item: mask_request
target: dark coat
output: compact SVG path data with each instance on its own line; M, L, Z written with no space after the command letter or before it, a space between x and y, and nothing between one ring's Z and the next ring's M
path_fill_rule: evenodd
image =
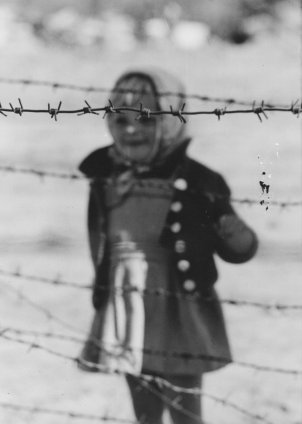
M238 218L230 203L230 191L222 176L203 165L187 157L183 148L169 156L163 164L137 176L139 178L170 178L174 175L174 193L171 203L171 208L168 214L159 242L162 246L174 252L175 266L177 270L180 291L191 292L198 292L203 296L209 293L218 276L213 256L216 252L222 259L234 263L242 263L253 257L257 249L257 238L253 231ZM123 166L117 167L113 162L109 153L109 146L92 152L81 164L79 168L91 181L88 211L88 225L90 249L95 271L95 278L93 294L93 304L96 309L100 309L106 302L108 292L110 260L109 256L106 233L106 213L104 191L106 180L114 174L123 171ZM241 225L240 233L234 235L232 242L219 231L219 219L226 214L237 218ZM245 239L249 241L243 243L244 249L239 249Z

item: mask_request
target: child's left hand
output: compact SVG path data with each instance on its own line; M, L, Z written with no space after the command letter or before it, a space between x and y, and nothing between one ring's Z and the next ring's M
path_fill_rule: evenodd
M216 231L221 238L226 239L227 239L233 236L237 235L246 229L246 226L243 221L239 219L236 215L222 215L219 219L217 224L215 226Z
M220 240L220 248L218 249L223 256L236 255L243 255L248 254L249 251L252 256L257 247L257 243L256 238L254 233L237 215L233 214L225 214L220 217L217 224L214 227L217 234Z

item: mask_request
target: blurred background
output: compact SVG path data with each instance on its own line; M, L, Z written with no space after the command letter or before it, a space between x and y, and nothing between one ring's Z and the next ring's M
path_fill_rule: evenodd
M226 2L205 0L198 2L194 0L188 0L185 4L181 1L159 0L155 3L150 0L139 1L133 0L125 0L121 3L117 0L88 0L84 2L77 0L54 1L40 0L2 0L0 9L1 29L1 43L4 47L7 42L18 44L19 48L31 48L34 43L40 43L82 48L104 47L126 49L134 48L137 43L170 43L174 46L186 49L199 49L211 39L218 39L235 44L243 44L267 35L296 29L300 22L298 1L286 0L230 0Z
M265 102L290 108L292 103L301 104L301 9L299 0L190 0L182 1L88 0L0 0L0 99L2 107L19 106L18 97L25 108L57 107L61 100L64 109L81 109L87 100L92 107L108 105L108 90L120 74L130 68L159 66L183 79L188 93L208 97L207 101L188 99L186 110L212 110L216 108L248 108ZM93 272L89 257L86 231L87 181L55 178L21 173L20 169L70 174L76 172L78 163L92 150L111 142L103 115L58 115L57 122L46 114L0 115L0 326L0 421L6 424L48 424L59 418L64 424L92 422L87 416L74 418L74 414L104 415L133 419L133 413L123 377L81 373L71 360L53 355L44 348L71 357L76 356L87 333L93 312L90 302L90 291L57 284L42 283L43 277L54 282L63 281L86 285L91 283ZM235 210L257 231L260 242L258 256L247 264L236 266L217 260L220 276L217 288L221 298L273 305L302 303L301 270L302 231L301 225L301 118L290 112L268 112L261 123L255 114L224 115L219 121L214 115L191 117L187 125L193 138L189 155L223 174L231 187ZM220 403L204 397L205 422L226 424L249 423L300 424L302 419L301 393L302 387L301 375L294 371L301 370L302 349L301 337L302 309L284 309L223 304L235 363L222 370L206 375L204 391L225 401ZM254 367L241 367L240 361L289 371L284 373L259 371ZM51 412L38 412L37 408L66 411L57 419ZM261 192L260 180L270 185L269 195ZM59 334L66 336L69 340L54 338ZM227 99L235 99L238 103L228 104ZM254 200L240 204L237 200ZM238 411L230 403L246 411ZM11 166L9 173L2 169ZM282 207L273 204L282 201Z

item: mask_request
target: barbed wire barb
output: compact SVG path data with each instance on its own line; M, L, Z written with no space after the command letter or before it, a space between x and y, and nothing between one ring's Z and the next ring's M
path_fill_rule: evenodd
M187 122L183 115L183 114L185 107L186 103L183 103L182 107L177 111L176 112L173 108L171 104L170 107L171 114L172 116L176 116L180 121L181 123L185 124Z
M50 107L50 103L48 103L48 112L50 115L52 119L53 117L56 122L57 120L57 115L59 114L62 103L62 101L60 101L58 107L59 108L52 108Z
M0 114L6 117L7 117L7 114L4 113L1 109L2 109L2 105L0 101Z
M19 115L21 117L23 113L24 109L20 98L18 98L19 104L21 106L17 107L13 107L12 103L9 103L12 112Z
M264 107L264 100L262 100L261 105L257 107L256 106L256 101L253 102L253 107L252 105L253 111L257 116L260 122L262 123L261 113L267 119L269 118L265 112Z
M302 113L302 104L301 104L299 99L298 99L294 102L292 102L291 106L291 110L293 114L297 116L298 119L300 116L301 111ZM297 108L297 104L299 103L299 105Z
M225 107L223 108L217 108L213 110L215 111L213 111L216 116L217 116L219 122L221 120L221 116L225 115L227 108Z
M87 106L85 107L83 107L83 111L77 114L79 116L86 114L90 114L99 115L99 113L98 113L92 109L90 105L87 101L86 99L85 102Z
M148 119L150 119L151 111L151 109L145 108L141 102L140 104L139 112L136 118L134 119L139 120L140 120L145 117Z
M111 100L109 98L108 101L109 105L108 105L103 108L105 112L103 116L103 120L105 118L107 114L116 113L122 113L122 111L121 111L114 107L114 106Z

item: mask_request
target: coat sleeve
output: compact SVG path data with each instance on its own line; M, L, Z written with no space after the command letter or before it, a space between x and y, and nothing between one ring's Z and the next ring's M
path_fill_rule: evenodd
M217 180L220 195L218 195L214 202L214 219L215 249L218 255L225 261L233 263L242 263L247 261L255 255L258 245L258 241L255 233L236 213L230 203L230 190L222 177L218 175Z

